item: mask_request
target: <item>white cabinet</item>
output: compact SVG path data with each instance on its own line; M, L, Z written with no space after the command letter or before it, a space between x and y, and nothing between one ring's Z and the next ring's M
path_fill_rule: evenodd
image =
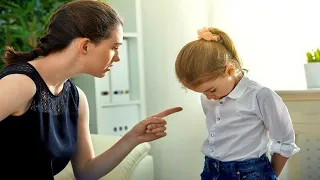
M143 55L143 51L141 27L141 19L140 0L106 0L107 3L117 11L124 20L124 40L122 45L119 50L120 62L116 62L104 78L97 78L86 75L80 75L73 78L73 82L83 90L87 96L90 110L90 131L94 134L117 135L122 135L125 133L137 123L141 120L145 118L145 99L144 76Z
M124 39L122 44L119 48L120 62L114 63L112 70L108 73L110 73L110 88L111 94L110 92L111 97L110 101L113 103L129 102L130 98L131 89L129 85L129 80L130 78L128 68L129 70L129 66L128 61L129 63L128 54L128 45L127 41L129 40Z
M98 119L100 119L98 128L97 129L100 134L108 134L119 135L123 135L123 133L132 128L140 119L139 120L140 115L139 110L140 107L139 104L131 104L129 105L111 106L107 106L103 107L99 112L98 110Z
M320 167L318 162L320 162L320 156L318 156L320 149L316 150L304 150L309 148L304 146L307 144L302 141L303 137L307 137L307 141L314 138L320 138L320 89L309 89L307 90L300 90L276 91L283 100L287 107L290 114L295 132L296 143L302 150L288 160L288 178L286 179L293 180L299 180L308 178L309 179L319 179L320 175L319 171ZM309 163L305 160L312 160L313 159L317 162L314 164L305 165ZM313 146L319 145L319 141L313 141ZM308 171L312 171L311 175L307 175ZM310 152L317 152L313 154ZM305 156L308 158L301 158Z

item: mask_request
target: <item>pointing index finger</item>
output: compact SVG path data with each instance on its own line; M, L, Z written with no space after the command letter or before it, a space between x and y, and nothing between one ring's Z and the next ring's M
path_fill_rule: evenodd
M163 111L155 115L152 116L155 117L162 118L177 112L179 112L183 110L181 107L173 107L175 108L171 108Z

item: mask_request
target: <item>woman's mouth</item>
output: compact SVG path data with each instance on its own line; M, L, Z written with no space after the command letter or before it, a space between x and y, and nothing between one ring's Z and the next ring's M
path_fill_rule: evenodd
M110 68L114 65L108 65L105 69L105 71L110 71Z

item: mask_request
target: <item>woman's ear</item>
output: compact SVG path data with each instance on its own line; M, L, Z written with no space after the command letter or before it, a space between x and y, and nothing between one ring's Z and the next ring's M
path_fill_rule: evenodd
M92 47L91 48L92 44L90 40L91 39L85 38L81 38L80 40L79 38L77 45L77 49L79 50L80 54L84 55L88 53L88 52Z

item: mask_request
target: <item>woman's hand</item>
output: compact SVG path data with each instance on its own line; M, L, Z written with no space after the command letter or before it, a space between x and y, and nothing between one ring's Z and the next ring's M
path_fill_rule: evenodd
M140 122L133 127L125 136L126 136L130 139L134 139L134 141L138 144L155 140L163 137L166 136L166 131L165 133L166 127L165 128L166 122L163 118L167 116L177 112L182 111L182 107L177 107L169 109L168 109L150 117Z

